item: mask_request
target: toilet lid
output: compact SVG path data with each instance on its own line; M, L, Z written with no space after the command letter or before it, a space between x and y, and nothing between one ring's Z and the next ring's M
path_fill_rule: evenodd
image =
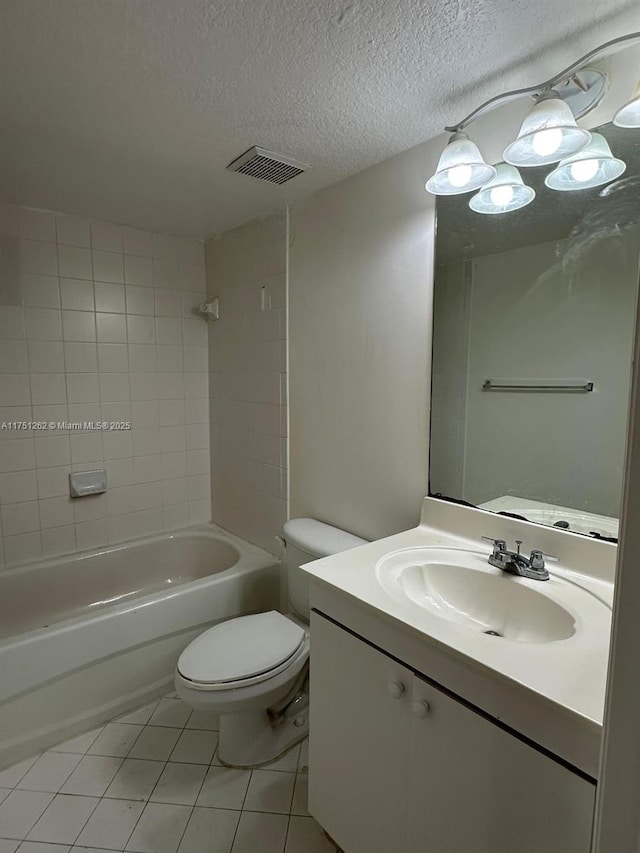
M245 679L270 671L284 662L298 650L304 639L305 633L302 627L275 610L228 620L206 631L194 640L181 654L178 663L178 670L185 679L201 683L218 683Z

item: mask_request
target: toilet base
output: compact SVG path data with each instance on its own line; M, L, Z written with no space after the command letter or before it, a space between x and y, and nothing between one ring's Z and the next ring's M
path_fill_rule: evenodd
M305 638L285 667L256 682L237 681L220 686L190 682L177 667L174 680L177 696L192 708L206 709L219 715L220 729L217 756L222 765L239 768L252 768L271 763L308 735L308 703L309 641L308 631L305 627Z
M308 708L302 708L296 715L281 717L274 722L266 711L230 714L223 714L220 718L220 733L218 749L218 759L226 766L245 769L254 768L274 761L307 736L309 731L308 716Z

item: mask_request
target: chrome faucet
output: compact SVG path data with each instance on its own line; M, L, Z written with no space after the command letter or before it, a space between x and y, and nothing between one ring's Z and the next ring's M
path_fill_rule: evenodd
M508 550L506 541L502 539L496 539L492 537L482 536L481 538L493 543L493 550L488 559L489 564L511 574L536 580L545 581L549 579L549 573L545 565L545 557L553 560L557 559L553 555L547 554L538 549L533 549L529 558L520 553L522 540L515 540L516 546L516 551Z

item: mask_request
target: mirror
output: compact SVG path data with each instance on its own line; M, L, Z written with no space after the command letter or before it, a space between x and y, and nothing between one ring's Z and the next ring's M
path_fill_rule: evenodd
M469 209L469 194L437 198L437 217L429 493L589 535L617 538L625 451L628 403L640 261L640 131L607 124L598 129L627 168L621 177L603 186L564 193L546 188L544 181L552 166L522 169L520 174L537 195L530 205L506 214L481 215Z

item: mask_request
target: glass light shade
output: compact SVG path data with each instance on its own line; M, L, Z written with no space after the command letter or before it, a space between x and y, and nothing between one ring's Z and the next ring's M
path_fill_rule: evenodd
M504 158L507 163L518 166L529 167L544 165L557 162L579 151L589 143L591 135L587 130L578 127L569 106L553 92L540 98L524 120L517 139L505 149Z
M620 127L627 128L640 128L640 82L633 96L633 98L619 109L613 117L613 124Z
M621 160L614 157L605 138L600 133L593 133L591 143L575 155L562 160L559 164L545 179L546 186L553 190L566 191L573 191L595 187L609 182L620 176L626 170L626 164Z
M447 145L441 154L436 172L426 183L425 188L428 192L437 195L452 195L466 193L477 189L495 176L495 167L486 164L477 146L462 132L457 132L452 135Z
M483 214L495 214L504 213L516 210L529 204L535 198L535 191L530 187L525 185L519 172L514 166L502 162L496 168L496 176L469 200L469 206L473 211Z

